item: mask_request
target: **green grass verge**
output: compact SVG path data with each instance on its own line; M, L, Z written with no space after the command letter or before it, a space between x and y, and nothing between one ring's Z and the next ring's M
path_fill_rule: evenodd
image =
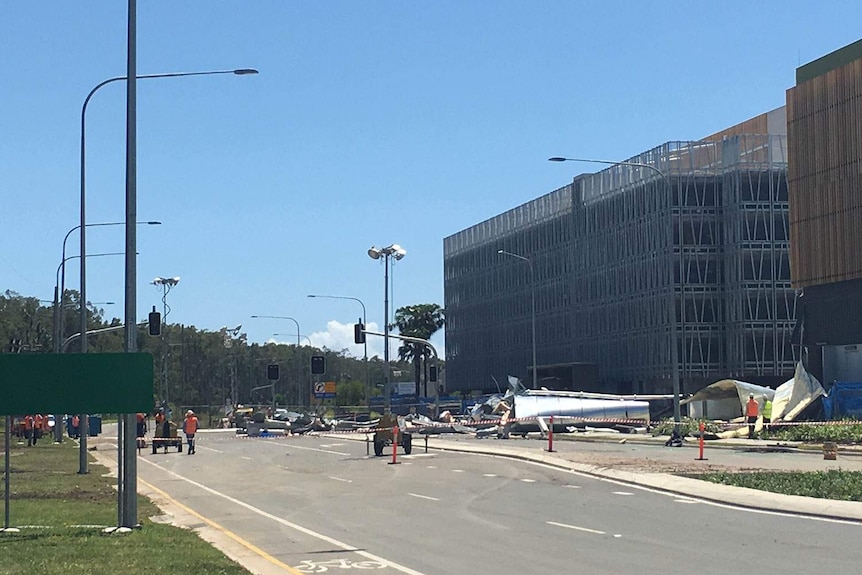
M750 488L783 494L828 499L851 501L862 501L862 472L854 471L829 470L813 472L765 472L733 473L721 472L698 475L694 477L715 483Z
M156 574L199 573L226 575L249 575L248 571L228 558L192 531L151 521L160 511L147 497L138 496L138 517L142 527L124 535L103 535L101 526L117 526L117 505L116 478L106 476L108 469L90 460L89 474L78 475L79 453L77 444L67 440L61 445L42 439L38 445L30 448L15 441L10 454L10 527L21 527L20 533L0 533L0 573L86 573L90 575L114 575L119 572ZM5 483L5 462L0 458L0 476Z

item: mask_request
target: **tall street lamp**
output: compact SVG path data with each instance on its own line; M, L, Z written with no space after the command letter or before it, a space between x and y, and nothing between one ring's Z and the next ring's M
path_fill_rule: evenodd
M168 381L167 358L167 350L168 344L166 340L167 315L169 314L170 308L167 303L167 294L181 281L179 276L168 278L156 277L151 283L162 288L163 294L162 298L163 308L161 336L162 347L164 398L166 408L169 409L169 394Z
M86 229L88 225L86 221L85 185L86 121L86 111L90 100L99 89L108 84L127 80L127 76L120 76L107 79L96 85L88 94L83 103L81 112L80 149L80 223L78 227L80 231L80 245L82 257L80 273L80 290L82 302L86 302ZM258 70L247 68L241 69L209 71L165 73L140 75L133 75L135 80L142 79L169 78L224 74L243 75L257 74ZM86 333L86 306L82 303L81 310L81 333ZM86 338L82 338L82 353L86 353Z
M251 318L258 319L276 319L289 320L294 322L296 326L296 339L297 353L295 354L298 360L297 367L297 396L298 402L304 405L304 401L301 396L303 395L302 386L303 388L302 381L303 377L302 372L303 368L299 359L299 354L298 350L301 345L300 341L301 331L299 323L295 318L288 316L260 315L252 315Z
M538 389L537 380L536 345L536 316L535 293L535 283L533 263L531 259L524 256L500 249L497 254L504 255L516 258L526 262L529 266L531 289L531 320L532 342L532 389Z
M678 435L680 431L681 414L680 403L680 381L678 351L678 337L676 306L676 294L673 267L670 269L670 302L669 309L671 341L670 346L671 363L672 373L671 371L674 399L674 432ZM550 157L547 161L558 162L563 162L567 161L593 163L612 165L627 166L651 170L659 176L663 182L667 193L671 194L671 183L667 173L652 165L646 163L562 157ZM672 256L673 254L673 227L668 225L668 246ZM684 279L680 275L681 286Z
M62 304L65 294L65 262L69 259L74 259L66 257L66 244L68 239L72 233L80 228L80 224L70 229L65 236L62 245L62 257L60 267L58 270L59 277L55 284L55 305ZM55 313L54 324L55 335L58 342L61 338L64 331L64 318L61 312L58 319ZM126 222L103 222L86 224L87 227L109 226L124 225ZM135 223L138 225L161 225L161 221L143 221ZM53 351L58 352L58 344Z
M222 74L247 75L259 73L253 69L243 69L138 75L134 72L136 68L136 20L134 4L130 4L128 30L127 75L106 79L95 86L87 95L81 108L80 154L80 246L81 255L80 278L80 332L86 335L86 241L85 156L86 112L89 101L101 87L114 82L127 81L127 139L126 162L126 284L125 288L126 346L128 352L136 351L134 310L136 303L136 291L133 280L136 274L134 265L136 245L133 222L137 207L136 196L136 79L149 79ZM79 473L89 473L86 446L89 429L87 414L80 418L81 441L79 457ZM135 507L136 488L132 488L126 496L131 502L130 507ZM131 462L133 469L136 461L131 454L122 455L122 462ZM81 353L87 353L87 338L82 336ZM125 423L134 428L134 415L128 414ZM129 439L121 436L120 441L134 446L134 436ZM122 436L124 430L121 424L119 431Z
M300 336L301 338L300 330L301 332L299 322L295 318L287 316L258 315L252 315L251 318L258 319L262 318L273 319L281 319L293 321L295 323L297 330L296 334L297 340L297 347L301 346L300 345Z
M63 336L62 320L63 316L62 310L68 307L62 302L63 298L57 296L59 288L61 270L64 270L66 262L73 259L80 259L80 254L63 258L56 271L57 281L55 284L53 305L54 313L54 344L53 349L54 353L60 353L60 341ZM110 256L119 256L124 255L124 252L108 252L110 253L89 254L87 258ZM89 302L94 304L97 302ZM76 304L69 304L73 306Z
M394 257L396 261L401 259L405 256L407 252L397 244L392 245L379 249L374 246L368 249L368 256L377 261L383 255L385 272L384 273L384 359L385 367L384 390L384 413L387 414L391 413L391 380L390 382L391 367L389 361L389 320L388 316L389 306L389 258Z
M313 298L322 298L339 299L352 300L358 302L361 306L363 311L362 320L363 327L366 325L366 308L364 303L359 298L348 296L325 295L315 294L310 294L306 297ZM365 369L366 391L366 399L370 406L370 383L367 350L367 339L363 343L363 357Z

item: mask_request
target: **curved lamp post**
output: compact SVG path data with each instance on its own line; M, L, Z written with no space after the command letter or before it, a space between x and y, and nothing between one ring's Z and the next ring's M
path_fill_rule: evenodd
M315 294L310 294L306 297L313 298L322 298L339 299L352 300L358 302L362 308L362 321L364 327L367 323L366 319L366 308L364 303L359 298L348 296L325 295ZM365 369L366 389L366 399L369 404L369 411L370 409L370 382L367 351L367 340L363 342L363 357Z
M101 82L91 89L85 98L81 111L80 152L80 248L81 255L80 276L80 332L86 335L86 229L85 174L85 157L86 111L90 100L101 87L114 82L131 80L127 94L127 176L126 189L127 211L127 235L126 242L127 252L135 251L134 238L130 237L129 224L132 218L129 218L129 205L136 210L136 201L130 202L132 198L136 199L136 195L130 192L129 173L130 151L134 147L129 145L130 134L134 132L134 121L130 125L129 108L133 109L135 80L225 74L243 75L258 74L257 70L245 68L243 69L152 74L140 75L130 73L126 76L112 77ZM89 430L87 414L81 414L80 419L81 439L79 453L79 474L89 473L89 464L87 458L87 437ZM135 318L133 314L128 313L135 305L134 297L127 297L135 294L132 282L128 281L133 258L127 253L126 272L127 277L126 286L126 323L129 324L129 317ZM129 43L133 45L134 31L133 19L134 10L130 10L129 35ZM87 353L87 337L81 337L81 353ZM130 333L134 333L133 326L128 326L126 330L128 341ZM129 71L134 69L131 65L134 60L130 55L129 60ZM129 413L128 422L133 422L134 418ZM122 424L118 433L123 434Z
M671 346L672 380L674 399L674 431L679 435L681 418L680 399L680 380L678 356L678 338L675 293L673 275L671 272L670 309L671 335ZM547 161L558 162L570 161L636 167L648 169L656 173L664 182L666 188L670 193L670 181L666 173L653 165L639 162L615 161L591 159L560 157L550 157ZM673 241L671 237L670 246L672 250Z
M397 244L392 245L379 249L373 246L367 252L372 259L376 260L383 256L385 269L384 278L384 358L385 368L384 391L384 413L388 415L391 411L391 383L390 379L391 367L389 361L389 320L388 316L389 304L388 298L389 258L394 257L396 261L401 259L405 256L407 252Z
M252 315L251 318L258 319L280 319L293 321L296 326L296 344L297 350L301 345L300 341L301 331L299 323L295 318L288 316L260 315ZM297 395L298 402L304 405L304 401L301 396L303 395L302 386L302 382L303 376L302 367L298 362L297 379ZM311 392L309 389L309 399ZM299 355L297 351L297 357Z
M529 266L531 289L531 320L532 342L532 389L538 389L537 380L536 345L536 316L535 293L535 282L533 264L531 259L524 256L500 249L497 254L504 255L516 258L526 262Z
M96 85L86 96L81 110L80 151L80 223L78 227L80 231L80 244L82 257L80 275L80 290L82 303L86 301L86 226L85 184L86 134L86 111L90 100L99 89L108 84L127 80L127 76L117 76L105 80ZM242 69L207 71L163 73L139 75L133 75L135 80L143 79L169 78L224 74L243 75L258 74L257 70L249 68ZM86 305L81 306L81 333L86 333ZM82 338L82 353L86 353L86 338Z
M60 305L62 310L62 303L64 299L65 291L65 262L70 259L81 256L66 257L66 244L68 239L72 233L81 227L80 224L70 229L65 236L62 245L62 257L60 266L58 268L58 277L55 283L55 289L54 306ZM61 312L58 317L55 311L54 322L54 332L57 343L54 348L54 353L59 353L60 341L64 331L64 318ZM86 224L87 227L125 225L125 222L103 222ZM140 221L136 225L161 225L161 221Z

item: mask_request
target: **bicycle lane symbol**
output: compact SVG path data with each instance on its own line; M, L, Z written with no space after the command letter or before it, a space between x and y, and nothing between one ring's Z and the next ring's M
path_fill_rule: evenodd
M343 558L339 559L333 559L325 561L318 561L306 560L297 565L293 568L302 573L314 574L315 573L323 573L340 569L349 569L366 570L383 569L387 567L385 563L374 560L353 561Z

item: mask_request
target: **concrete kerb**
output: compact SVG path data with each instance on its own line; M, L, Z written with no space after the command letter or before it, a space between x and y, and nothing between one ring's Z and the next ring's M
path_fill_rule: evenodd
M466 453L477 453L539 463L560 469L611 480L624 484L679 495L687 498L755 510L787 513L829 519L862 522L862 502L843 501L779 494L753 489L717 484L702 480L663 473L637 473L573 462L541 452L516 448L481 445L441 445L441 441L429 440L428 449ZM349 438L342 435L327 435L344 439L365 441L361 438Z

